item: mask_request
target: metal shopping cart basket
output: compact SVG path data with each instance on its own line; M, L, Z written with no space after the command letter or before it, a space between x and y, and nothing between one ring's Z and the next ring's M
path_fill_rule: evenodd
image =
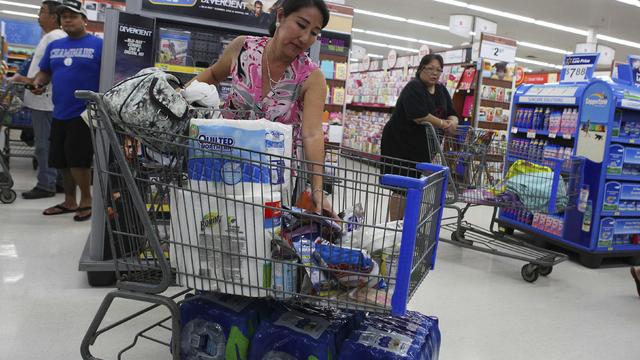
M99 94L79 91L78 96L90 100L90 122L95 134L97 181L106 208L108 233L117 273L117 289L106 296L82 343L81 351L84 358L91 359L90 347L98 336L135 317L137 313L99 330L113 299L123 298L165 306L172 315L141 331L122 353L133 347L139 338L149 338L148 329L160 327L171 333L171 341L152 340L171 347L174 360L180 355L180 319L176 299L189 289L170 296L167 290L174 284L184 288L255 297L270 297L280 300L403 315L409 300L434 265L448 173L444 167L427 164L419 165L425 174L416 178L380 174L381 161L363 161L359 156L343 154L339 148L327 147L331 166L302 160L301 151L292 151L292 157L280 151L258 152L238 147L229 139L208 136L192 126L189 137L132 127L120 128L109 119ZM333 209L349 209L350 214L339 219L326 211L321 215L304 210L312 195L304 188L309 179L320 174L327 184L324 203L332 202ZM392 193L401 191L407 195L403 221L388 221L388 206Z
M37 169L38 164L35 155L31 110L21 106L25 91L25 84L19 83L10 83L6 82L0 91L1 102L4 104L10 104L10 114L6 114L2 117L5 134L5 141L2 150L2 155L8 167L10 163L10 158L31 158L33 169Z
M444 228L451 231L451 240L440 239L462 247L526 262L521 271L522 279L534 283L540 275L548 276L555 265L569 258L565 255L538 247L504 232L495 230L497 210L507 211L528 221L541 214L557 214L576 207L584 168L584 158L562 158L564 154L551 153L508 147L507 140L500 137L495 131L472 128L468 126L460 126L455 135L445 135L428 125L429 150L433 157L433 162L448 166L450 170L450 179L446 197L446 207L456 210L456 216L445 219ZM492 206L493 210L488 230L465 220L465 215L473 206Z
M12 141L10 131L12 127L14 116L21 111L22 103L20 94L24 94L24 86L21 84L11 83L4 81L0 88L0 125L5 127L4 149L0 155L0 202L7 204L14 202L17 196L15 192L12 188L14 184L9 168L9 152L7 152Z

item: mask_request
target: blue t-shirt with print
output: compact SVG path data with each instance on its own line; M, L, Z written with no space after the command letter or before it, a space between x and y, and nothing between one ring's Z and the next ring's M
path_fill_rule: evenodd
M80 38L67 37L52 41L47 47L39 66L42 71L51 74L52 94L52 100L54 105L53 118L59 120L68 120L80 116L86 108L86 101L75 98L75 90L90 90L95 92L99 91L99 82L103 40L93 35L88 34Z

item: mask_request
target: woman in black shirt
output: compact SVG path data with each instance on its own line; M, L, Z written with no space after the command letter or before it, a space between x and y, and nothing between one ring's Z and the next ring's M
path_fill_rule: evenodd
M431 54L423 57L418 68L415 78L409 81L402 91L397 101L395 109L390 119L384 127L381 144L381 152L386 161L395 165L383 167L383 173L419 177L418 171L408 170L416 168L414 162L431 162L432 156L431 150L437 143L438 139L434 139L426 131L425 126L428 122L435 127L438 133L455 134L458 123L458 118L453 108L452 101L446 87L438 83L443 67L443 60L441 56ZM391 221L402 218L404 210L404 195L396 192L392 197L389 205Z

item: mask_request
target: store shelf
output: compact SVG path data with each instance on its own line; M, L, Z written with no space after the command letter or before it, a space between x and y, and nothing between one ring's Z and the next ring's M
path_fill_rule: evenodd
M605 251L609 252L614 251L618 252L631 251L640 251L640 244L626 244L624 245L613 245L609 247L598 247L597 249L600 251Z
M190 66L184 66L167 64L157 63L154 66L165 71L170 72L195 75L199 74L207 68L202 68Z
M602 211L600 216L607 217L640 217L640 211Z
M512 81L502 80L488 78L484 78L482 79L483 85L485 85L510 89L512 88Z
M474 92L475 90L475 88L471 87L473 88L467 89L456 89L455 92L456 93L470 94Z
M611 141L615 143L626 144L635 144L640 145L640 139L630 139L618 137L612 137Z
M8 55L7 59L8 58L10 60L26 60L30 58L29 56L15 55Z
M325 109L326 109L331 112L341 112L343 109L343 105L341 104L325 104Z
M382 111L386 111L390 112L395 108L383 104L363 103L349 103L351 104L347 104L347 108L357 110L361 110Z
M510 103L498 101L483 99L482 98L479 106L496 108L497 107L501 108L505 110L509 110L510 108Z
M327 79L326 81L329 86L334 87L345 87L346 80L334 79Z
M506 131L508 127L507 123L492 122L482 121L478 121L478 126L479 128L495 130L499 130Z
M611 174L607 174L606 177L609 180L631 181L640 181L640 175L629 175L623 174L617 175Z
M573 134L553 133L551 133L547 130L539 130L523 128L516 127L512 127L511 129L511 133L518 133L527 134L531 132L537 136L539 135L551 138L560 138L564 139L569 140L573 139Z
M558 236L524 223L502 216L500 216L499 221L500 223L505 224L519 230L538 235L541 235L546 238L556 240L554 241L566 242L562 238Z

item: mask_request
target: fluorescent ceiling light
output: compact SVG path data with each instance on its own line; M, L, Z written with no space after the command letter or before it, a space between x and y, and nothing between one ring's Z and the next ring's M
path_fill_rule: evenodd
M452 48L453 46L449 44L440 43L431 41L417 39L403 36L385 33L374 31L366 30L358 28L353 28L352 31L358 33L365 33L369 35L388 38L404 41L425 44L438 47L447 48Z
M354 58L350 58L349 61L352 62L358 62L361 60Z
M619 2L634 6L639 7L640 7L640 0L616 0Z
M540 61L523 58L516 57L515 60L520 63L524 63L529 64L542 66L551 68L562 69L562 66L560 65L553 64Z
M358 9L354 9L354 13L359 14L369 15L371 16L383 18L396 21L405 22L406 20L405 18L401 17L395 16L364 10Z
M565 54L571 54L572 52L557 48L550 47L543 45L532 43L520 41L517 41L518 46L528 47L555 53L567 55Z
M368 53L367 55L372 58L383 58L383 56L378 54Z
M39 16L35 14L31 13L20 12L16 11L5 10L1 10L1 12L7 14L11 15L27 17L34 18L38 18Z
M475 5L460 1L448 0L433 0L433 1L450 5L467 8L476 11L507 18L523 22L530 23L545 27L563 31L572 33L584 36L588 36L588 31L581 29L570 27L536 19L529 17L481 6Z
M407 19L406 22L412 24L417 25L434 28L442 30L449 31L449 26L432 23L418 20L411 19Z
M419 50L411 48L402 47L398 46L385 44L376 42L366 41L357 39L353 39L352 42L358 44L368 45L386 48L393 49L410 52L414 53L418 53L420 51Z
M640 49L640 43L634 42L605 35L601 34L597 34L597 39L608 41L614 43L631 47L638 48Z
M36 5L20 3L17 2L0 0L0 4L5 5L20 7L35 9L40 9L41 6L40 5Z

